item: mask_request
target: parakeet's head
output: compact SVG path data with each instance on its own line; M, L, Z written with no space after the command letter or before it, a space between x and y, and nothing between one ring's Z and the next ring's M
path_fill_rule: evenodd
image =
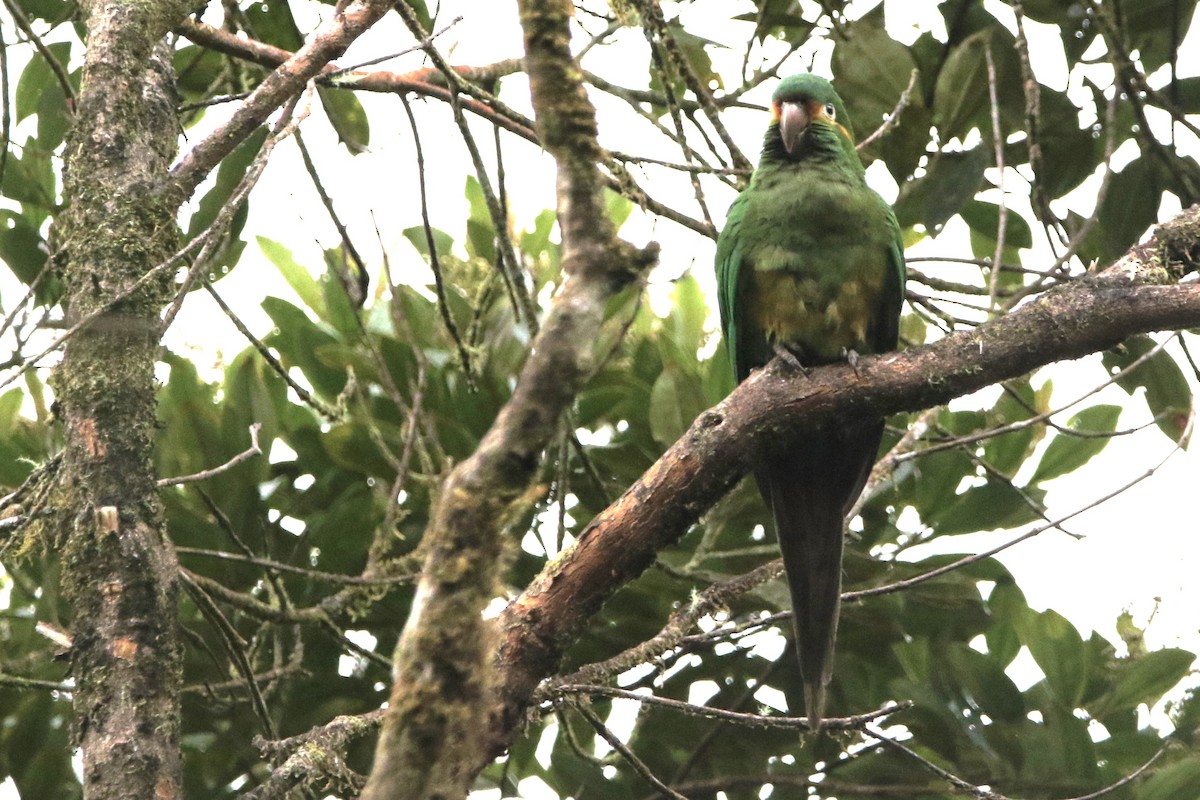
M778 143L789 158L796 159L801 157L807 140L814 138L829 139L831 134L836 137L843 148L848 147L853 150L853 131L842 100L827 79L813 74L803 73L783 79L776 88L772 96L772 129L778 131Z

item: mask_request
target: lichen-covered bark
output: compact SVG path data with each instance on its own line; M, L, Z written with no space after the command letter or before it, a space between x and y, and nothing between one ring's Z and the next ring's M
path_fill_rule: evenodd
M165 534L153 471L154 377L160 310L171 288L160 282L129 293L135 282L176 248L175 210L160 199L177 140L171 55L162 38L187 11L177 2L100 2L83 3L87 29L87 50L75 125L65 152L64 194L68 207L59 223L70 322L90 321L68 342L53 381L66 441L57 506L66 510L56 534L63 560L62 592L72 607L75 736L83 755L84 798L107 800L180 797L179 713L180 645L176 614L176 561Z
M472 457L455 469L444 485L425 540L430 549L410 616L396 649L394 687L363 800L463 798L485 761L488 715L492 705L492 663L496 645L494 626L480 616L496 592L503 523L512 504L525 492L545 448L591 367L592 350L609 298L651 264L656 251L640 252L618 240L604 210L595 114L569 50L570 2L520 2L532 96L540 137L558 163L558 213L563 242L563 268L569 278L554 301L510 399Z

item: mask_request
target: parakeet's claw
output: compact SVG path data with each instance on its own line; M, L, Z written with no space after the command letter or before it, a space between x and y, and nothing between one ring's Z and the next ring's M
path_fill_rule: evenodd
M775 341L772 346L776 355L790 367L800 372L807 377L808 371L800 361L797 355L784 344Z
M857 377L861 377L858 366L859 362L859 355L855 350L851 349L843 348L842 354L854 371L856 376Z

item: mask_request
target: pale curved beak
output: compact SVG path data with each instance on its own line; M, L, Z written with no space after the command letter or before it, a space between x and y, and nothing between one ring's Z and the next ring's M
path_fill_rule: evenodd
M783 145L790 155L800 142L809 125L811 120L808 110L803 103L785 102L780 104L779 121L779 127Z

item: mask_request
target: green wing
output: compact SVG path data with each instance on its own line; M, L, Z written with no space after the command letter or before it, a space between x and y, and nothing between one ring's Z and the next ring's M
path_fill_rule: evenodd
M742 222L749 197L748 190L738 196L730 207L725 225L718 238L715 259L719 308L722 330L731 364L737 381L744 380L751 366L746 363L743 351L745 344L739 336L749 333L743 329L746 322L744 310L740 308L738 287L742 276L743 245L741 232Z
M888 252L888 270L880 297L880 304L876 314L877 325L874 346L877 353L893 351L898 347L899 323L903 301L905 297L907 273L902 235L893 211L881 198L880 200L887 212L888 221L894 232L894 237Z

